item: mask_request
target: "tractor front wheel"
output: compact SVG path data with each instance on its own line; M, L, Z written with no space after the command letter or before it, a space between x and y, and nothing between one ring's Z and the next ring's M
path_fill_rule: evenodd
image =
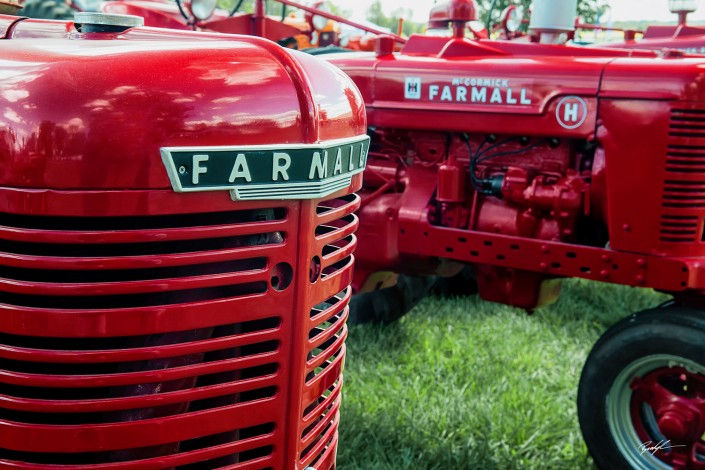
M16 16L24 16L32 18L60 20L72 20L74 17L74 11L69 5L62 1L48 0L25 0L22 4L24 7L16 12Z
M595 345L584 366L578 390L578 412L581 429L588 448L598 466L604 469L705 469L705 326L705 312L676 305L644 311L622 320L608 330Z
M421 276L399 275L396 285L370 292L354 295L350 302L350 312L348 320L348 324L359 324L368 323L387 324L397 320L407 313L430 292L438 278L434 276Z

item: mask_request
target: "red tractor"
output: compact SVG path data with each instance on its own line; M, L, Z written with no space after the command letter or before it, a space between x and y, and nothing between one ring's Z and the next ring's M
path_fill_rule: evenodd
M647 468L705 469L705 184L705 61L702 57L631 50L604 49L512 41L473 41L463 37L474 14L471 2L459 1L436 6L435 22L446 21L455 33L454 38L413 35L397 54L390 38L378 38L375 53L344 53L326 57L347 73L359 87L366 105L371 146L363 185L354 286L360 294L357 319L391 320L421 296L422 280L453 273L465 266L473 267L481 298L532 310L556 299L562 278L573 277L654 289L673 295L673 303L631 315L608 330L595 346L584 367L578 393L578 413L586 444L600 467L608 469ZM545 15L542 42L551 43L574 26L574 13L550 21ZM384 288L394 280L388 273L399 273L403 285Z
M343 23L351 27L373 34L390 34L370 24L361 24L331 13L325 3L319 0L312 7L292 0L276 0L281 5L277 16L268 13L266 0L255 0L252 13L240 12L242 1L238 2L230 12L216 9L215 0L114 0L101 3L100 10L112 14L130 14L143 17L147 26L249 35L263 37L277 42L283 46L298 49L325 48L331 46L340 46L359 49L366 44L358 38L341 36L339 25ZM297 15L288 15L291 8L304 13ZM399 41L405 42L400 36L392 35ZM369 41L370 51L374 42Z
M291 0L277 0L280 7L275 14L267 9L267 1L255 0L252 13L241 11L243 0L238 1L230 12L216 8L216 0L65 0L23 0L21 9L17 15L45 19L72 20L76 12L95 11L111 14L133 15L142 17L146 26L185 30L190 30L259 36L272 40L286 47L298 49L314 49L334 46L372 50L373 41L359 34L341 34L340 27L343 23L356 30L374 34L390 34L371 24L362 24L338 16L330 12L325 2L317 1L311 6ZM16 5L15 0L1 0ZM404 41L401 37L395 36L400 42Z
M0 55L0 220L0 467L18 469L280 469L334 469L351 280L359 198L353 191L360 187L369 143L362 100L355 86L339 70L309 55L284 49L261 38L139 28L140 18L81 13L75 23L0 16L0 35L5 39Z
M626 34L625 41L611 44L608 47L651 49L675 49L690 53L705 53L705 27L687 24L687 15L697 10L697 0L669 0L669 5L671 12L678 15L678 25L660 25L650 26L644 31L643 38L636 40L633 34Z

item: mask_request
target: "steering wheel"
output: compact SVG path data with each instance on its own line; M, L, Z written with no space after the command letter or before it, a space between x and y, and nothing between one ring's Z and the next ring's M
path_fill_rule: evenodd
M486 19L486 28L490 35L501 28L503 39L513 39L523 34L521 30L524 20L524 3L520 0L513 0L502 12L497 19L493 18L498 1L493 0L488 11Z
M176 0L176 4L180 13L185 20L186 20L188 24L192 19L187 13L185 10L181 0Z

